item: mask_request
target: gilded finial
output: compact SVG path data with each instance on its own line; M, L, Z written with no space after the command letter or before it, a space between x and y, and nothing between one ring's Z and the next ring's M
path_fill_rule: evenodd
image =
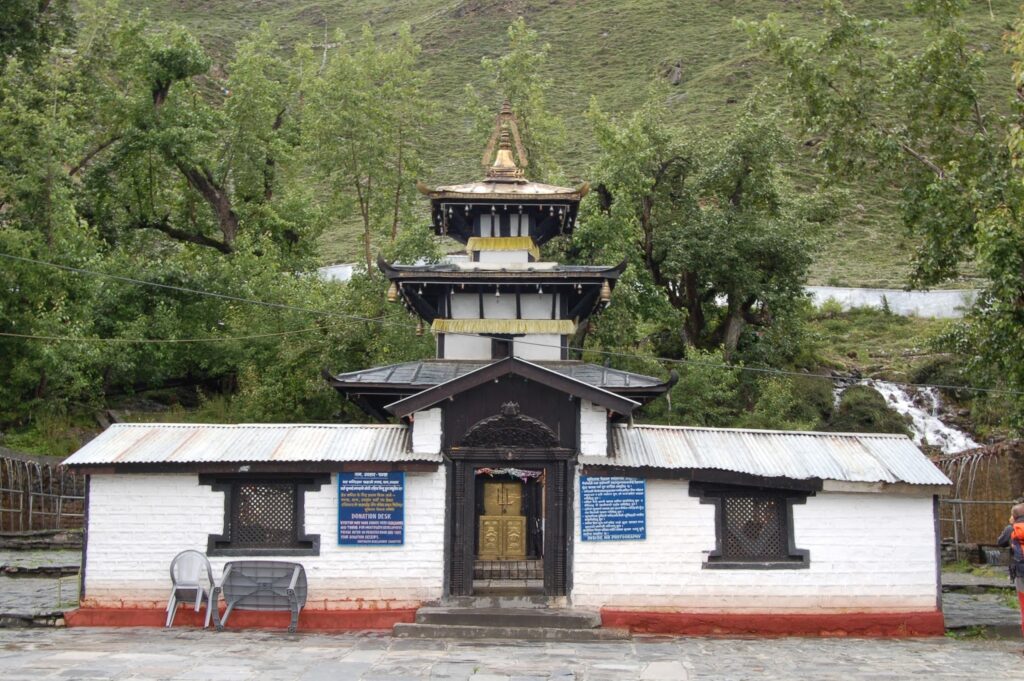
M524 174L522 169L528 165L528 161L518 128L518 124L509 101L505 100L496 118L495 126L484 153L482 162L487 172L487 181L523 181ZM518 165L513 155L513 141L518 159ZM498 148L497 155L493 152L497 143Z

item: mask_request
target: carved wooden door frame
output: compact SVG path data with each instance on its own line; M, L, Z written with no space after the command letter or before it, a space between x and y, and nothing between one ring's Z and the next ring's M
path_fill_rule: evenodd
M547 596L566 596L570 589L571 542L573 526L573 478L575 467L575 452L563 448L516 449L468 447L453 447L446 454L446 465L448 469L448 507L446 535L446 591L450 596L467 596L473 593L474 536L476 519L475 470L482 467L500 467L514 464L533 469L541 468L545 471L544 590Z

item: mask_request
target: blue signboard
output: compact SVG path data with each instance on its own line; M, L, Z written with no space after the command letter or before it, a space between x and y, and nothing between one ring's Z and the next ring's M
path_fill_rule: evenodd
M344 546L365 546L402 545L404 541L404 472L344 472L338 474L339 504L339 521L338 544Z
M617 541L646 539L646 505L645 480L635 478L580 476L581 518L582 541Z

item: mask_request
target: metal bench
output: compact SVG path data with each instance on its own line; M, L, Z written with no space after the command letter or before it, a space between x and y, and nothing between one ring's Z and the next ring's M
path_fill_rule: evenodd
M218 631L222 631L233 609L260 611L289 611L291 615L289 632L296 632L299 614L306 602L307 586L305 570L301 564L278 561L247 560L226 562L217 592L222 594L227 605L223 618L218 617L218 608L213 608L214 622ZM218 598L214 595L214 604L218 603Z

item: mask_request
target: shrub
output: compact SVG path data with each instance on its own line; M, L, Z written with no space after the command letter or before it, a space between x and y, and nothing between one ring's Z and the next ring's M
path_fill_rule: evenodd
M907 419L888 406L883 396L871 387L858 385L846 389L843 393L838 407L825 429L834 432L866 432L910 434Z

